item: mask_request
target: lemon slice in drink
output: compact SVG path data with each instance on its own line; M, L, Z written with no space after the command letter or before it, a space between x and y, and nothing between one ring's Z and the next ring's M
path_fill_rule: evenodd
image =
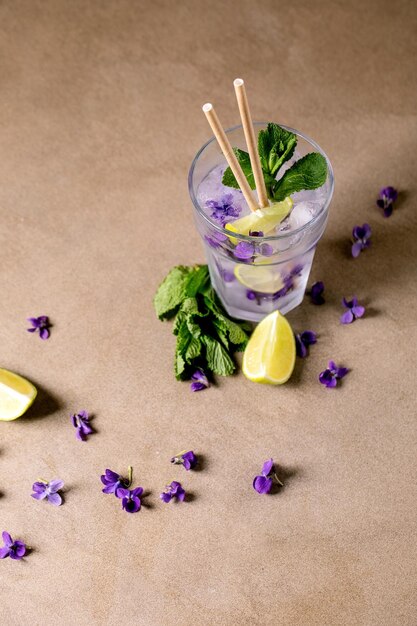
M253 291L270 294L274 294L284 287L281 275L278 270L273 267L266 267L261 264L248 265L246 264L236 264L234 271L235 276L239 282L247 288Z
M289 323L279 311L275 311L264 318L255 329L246 347L243 358L242 371L250 381L267 384L281 384L286 382L290 377L293 371L295 363L296 351L294 334Z
M277 226L290 212L293 206L293 202L289 196L280 202L274 203L263 209L259 209L235 221L225 225L226 230L243 235L249 235L250 230L267 234ZM230 240L235 244L239 242L234 238L230 237Z
M0 421L10 421L16 419L25 413L27 409L31 406L37 394L37 391L33 384L24 378L14 373L4 369L0 369Z

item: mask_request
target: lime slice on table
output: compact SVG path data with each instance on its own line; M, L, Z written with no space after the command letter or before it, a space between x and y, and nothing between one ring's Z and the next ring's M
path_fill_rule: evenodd
M265 235L271 231L289 214L293 207L293 202L289 196L280 202L274 203L263 209L259 209L235 221L225 225L226 230L243 235L249 235L250 231L262 232ZM231 242L237 245L238 239L230 237Z
M295 363L296 351L294 334L290 325L286 319L279 311L275 311L264 318L255 329L246 347L243 358L242 371L250 381L267 384L281 384L286 382L290 377L293 371Z
M235 276L239 282L247 288L254 291L269 294L274 294L284 287L284 284L280 272L272 266L273 267L265 267L261 264L255 264L251 265L243 264L236 264L234 271Z
M19 418L30 407L37 395L37 391L34 385L24 378L10 371L4 369L0 369L0 421L9 421Z

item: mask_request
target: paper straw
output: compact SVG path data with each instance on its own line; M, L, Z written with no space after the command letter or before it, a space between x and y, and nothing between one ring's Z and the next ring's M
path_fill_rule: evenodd
M217 140L225 158L233 173L247 203L252 211L256 211L258 207L254 196L248 182L234 153L231 145L221 124L212 104L206 103L202 108L213 132L213 133Z
M234 79L234 86L240 114L251 163L253 173L259 202L260 209L269 206L268 198L260 160L257 148L257 144L249 107L244 81L240 78Z

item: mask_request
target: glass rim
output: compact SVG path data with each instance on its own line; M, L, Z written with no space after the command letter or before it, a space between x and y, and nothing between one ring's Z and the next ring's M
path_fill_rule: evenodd
M318 214L314 216L306 223L296 229L278 234L263 237L246 235L238 233L233 233L233 237L242 241L259 242L260 240L271 241L281 239L292 236L304 230L315 223L327 210L333 195L334 189L334 174L332 165L327 155L318 143L302 132L285 125L278 124L284 129L295 134L305 140L319 152L326 160L328 171L328 179L330 186L326 200ZM188 176L188 183L189 193L194 206L200 216L213 228L217 231L223 234L230 235L230 231L212 221L209 217L203 210L197 200L192 182L195 168L199 158L207 147L217 140L213 135L197 152L191 164ZM238 129L242 129L242 125L240 124L228 128L224 131L228 134ZM267 126L268 122L254 121L254 126Z

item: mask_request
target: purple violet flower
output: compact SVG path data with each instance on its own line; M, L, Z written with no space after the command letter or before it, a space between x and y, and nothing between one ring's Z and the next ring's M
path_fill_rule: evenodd
M238 218L242 209L238 206L233 204L233 194L226 194L219 201L211 200L206 201L206 207L212 210L211 217L218 222L223 226L228 222L232 221L237 218Z
M192 382L190 387L193 392L199 391L205 389L209 387L209 382L203 370L199 368L194 373L191 377Z
M4 547L0 548L0 559L3 559L9 557L14 560L20 560L26 555L27 547L25 543L19 540L13 540L9 533L3 530L2 537L4 543Z
M366 223L361 226L355 226L352 232L353 242L351 250L352 255L354 258L358 257L361 251L365 249L370 247L371 243L370 238L372 233L371 228L369 224Z
M349 371L347 368L339 367L336 365L334 361L329 361L327 369L320 373L319 378L320 383L324 385L329 388L333 388L337 386L337 381L345 376Z
M41 316L34 318L36 317L26 318L32 324L32 328L27 329L27 331L33 333L39 330L39 335L42 340L48 339L50 335L50 331L49 329L51 326L48 316Z
M376 202L377 206L383 209L384 217L390 217L392 214L394 206L394 202L397 200L398 194L397 190L389 185L388 187L382 188L379 193L379 198Z
M325 300L323 296L324 288L324 284L322 281L318 281L313 284L308 294L311 298L311 302L315 305L320 305L324 304Z
M317 342L317 338L316 334L312 331L305 331L300 334L295 334L296 350L297 356L304 358L308 355L308 346L315 344Z
M185 497L185 491L182 487L180 483L176 481L172 481L170 485L167 485L165 491L160 494L160 498L166 503L169 503L172 499L176 499L179 501L184 501Z
M270 492L274 481L281 486L283 486L283 484L279 479L276 472L273 459L272 458L266 461L265 461L262 468L261 475L256 476L253 481L253 487L258 493L262 494L266 494Z
M171 458L171 463L176 464L182 464L187 471L194 468L197 463L197 458L193 451L184 451Z
M117 473L109 469L105 469L105 474L101 475L100 479L104 486L102 490L104 494L109 494L113 493L116 497L120 498L119 493L121 489L127 490L130 486L132 481L132 468L130 465L128 468L128 478L125 478Z
M255 247L252 243L244 241L240 241L237 245L233 252L234 255L237 259L245 261L250 259L254 256L255 252Z
M58 491L62 489L64 485L63 480L55 479L49 482L40 479L32 485L32 489L34 493L30 496L37 500L41 500L46 498L49 503L56 506L60 506L62 503L62 498Z
M83 410L71 416L73 425L76 429L76 438L82 441L86 441L88 435L93 433L93 430L89 423L91 418L86 410Z
M358 318L362 317L365 312L365 306L358 305L358 301L356 297L353 297L352 300L348 301L344 298L343 298L342 302L344 306L347 310L343 313L340 319L342 324L349 324Z
M220 247L223 242L227 240L227 236L222 233L215 231L214 231L209 235L205 235L204 239L210 246L211 247L215 249Z
M117 489L117 497L122 499L122 507L125 511L130 513L134 513L139 511L141 507L141 500L139 496L141 496L143 492L143 487L138 487L132 490L121 488Z

